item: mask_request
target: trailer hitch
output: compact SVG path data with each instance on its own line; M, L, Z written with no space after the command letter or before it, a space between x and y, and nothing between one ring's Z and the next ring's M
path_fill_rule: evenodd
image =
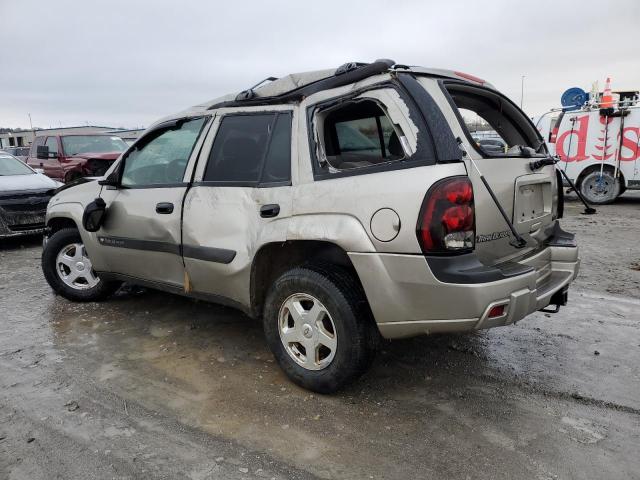
M541 312L554 314L559 312L561 306L566 306L568 299L568 286L566 286L560 290L559 290L552 295L550 302L548 306L544 308L539 310ZM549 308L552 304L554 308Z

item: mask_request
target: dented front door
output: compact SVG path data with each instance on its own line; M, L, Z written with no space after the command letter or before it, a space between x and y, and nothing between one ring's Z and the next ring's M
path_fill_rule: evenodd
M207 123L208 117L200 116L172 121L148 133L138 141L123 159L120 187L103 190L103 196L107 205L107 214L103 226L97 235L97 241L105 254L110 272L181 288L184 282L184 270L181 241L181 223L183 199L188 188L191 171L198 152L199 138Z

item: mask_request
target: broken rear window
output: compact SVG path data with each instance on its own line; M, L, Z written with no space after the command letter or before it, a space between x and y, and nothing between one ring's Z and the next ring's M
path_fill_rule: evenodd
M535 150L541 148L541 143L534 127L526 116L511 102L500 94L489 89L470 85L455 83L444 83L445 88L451 99L457 108L459 116L462 121L462 127L467 130L468 137L473 139L474 146L486 156L522 156L521 147L529 147Z

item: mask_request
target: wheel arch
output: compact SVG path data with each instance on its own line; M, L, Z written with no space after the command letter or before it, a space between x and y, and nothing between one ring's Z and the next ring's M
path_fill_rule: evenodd
M307 264L319 263L337 265L351 272L356 280L360 283L356 270L345 249L333 242L325 240L288 240L283 242L273 242L265 244L256 252L251 266L250 285L251 315L257 318L261 316L269 286L280 276L285 272L295 267Z
M72 218L64 216L54 216L48 220L47 225L48 230L49 234L57 233L56 232L65 228L74 228L79 230L78 224Z

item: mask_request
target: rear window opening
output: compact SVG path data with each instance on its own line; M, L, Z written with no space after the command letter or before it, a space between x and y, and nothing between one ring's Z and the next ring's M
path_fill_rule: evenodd
M320 146L320 158L322 163L326 162L333 171L340 171L366 167L405 159L405 150L401 142L406 141L399 125L394 125L383 109L375 100L354 100L326 110L318 114L316 121Z
M461 84L445 83L444 86L457 110L461 123L473 145L484 156L492 157L499 156L522 156L521 147L528 147L536 150L540 149L542 143L535 128L524 114L510 101L496 92L485 88Z

